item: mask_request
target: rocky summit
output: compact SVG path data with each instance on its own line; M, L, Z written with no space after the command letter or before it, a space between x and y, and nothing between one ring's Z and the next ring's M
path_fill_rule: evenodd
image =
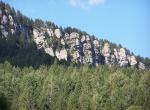
M11 35L15 35L17 37L23 35L24 35L24 40L26 40L28 44L32 41L34 41L36 45L38 50L43 51L49 55L53 57L57 57L59 59L57 60L62 60L71 61L76 63L85 64L96 66L101 64L105 64L110 66L114 65L118 65L121 67L136 67L140 69L144 69L146 68L145 64L141 61L138 61L136 56L135 55L130 53L127 49L120 46L118 46L106 40L99 39L86 33L74 28L70 28L70 27L62 29L62 28L55 25L54 23L50 22L42 22L44 21L38 19L34 20L34 21L23 15L18 11L17 12L12 8L8 5L7 5L2 2L0 4L0 28L1 36L6 39Z

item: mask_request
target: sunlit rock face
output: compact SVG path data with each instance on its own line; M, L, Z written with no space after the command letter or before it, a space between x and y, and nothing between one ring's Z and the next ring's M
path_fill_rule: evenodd
M110 45L107 43L105 43L103 48L102 51L103 54L105 58L105 62L106 64L110 64L110 55L111 57L110 52L111 54Z
M123 48L121 48L119 52L119 65L122 67L128 66L128 62L126 52L127 51Z
M81 39L81 42L85 42L86 40L86 36L84 34Z
M119 54L116 48L114 50L114 54L117 61L118 61L119 57Z
M47 29L47 32L49 36L54 36L54 33L52 29Z
M94 40L93 43L95 47L99 47L100 45L99 41L98 40Z
M79 34L75 32L72 32L70 35L70 39L78 39L79 38Z
M10 25L14 25L14 21L11 15L7 16L9 17Z
M80 55L78 51L74 51L72 54L73 59L71 60L77 63L80 61Z
M6 15L5 15L3 15L2 18L1 24L5 25L6 23L7 25L8 19Z
M42 31L40 32L39 30L35 29L33 29L34 40L37 45L38 49L41 49L43 46L45 37L43 32Z
M0 7L0 24L1 36L7 40L8 36L11 34L15 35L16 37L20 37L21 33L25 33L25 39L29 39L34 41L36 45L38 50L42 51L53 57L57 57L59 60L63 60L70 61L78 63L91 65L93 66L97 66L101 64L106 64L110 66L113 65L118 65L122 67L130 66L133 67L137 67L140 69L145 69L147 66L146 67L144 63L138 61L134 55L130 55L130 53L126 52L126 48L120 48L120 46L114 46L108 41L103 40L99 40L96 38L78 30L74 29L67 29L67 30L60 28L57 27L59 26L49 26L45 25L40 27L36 26L38 27L28 24L23 24L19 23L17 19L18 17L15 15L10 13L10 11L6 9L1 9Z
M60 38L61 37L61 33L60 29L55 29L55 34L57 38Z
M128 60L131 66L135 66L137 64L137 60L136 60L135 56L128 56Z
M62 43L60 44L65 45L65 41L62 37L61 42Z
M56 57L60 60L66 60L66 62L68 57L67 50L65 49L63 49L59 51L57 49L55 53Z
M49 55L54 57L55 56L54 53L53 48L49 47L51 48L45 48L45 53L49 54Z

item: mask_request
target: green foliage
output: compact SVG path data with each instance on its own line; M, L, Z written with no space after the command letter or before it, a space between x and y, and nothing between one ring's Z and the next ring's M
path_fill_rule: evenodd
M45 23L40 19L36 19L34 22L34 27L39 28L40 30L40 28L45 26Z
M94 68L87 66L79 66L81 67L73 66L67 66L57 63L50 66L46 66L42 65L37 69L33 69L32 67L25 67L21 69L18 67L14 67L8 62L4 62L6 63L0 64L0 94L4 97L0 97L0 107L5 107L6 109L10 106L10 110L150 110L149 102L150 104L150 73L147 71L140 71L135 69L127 68L126 69L114 67L110 68L106 66L101 66Z

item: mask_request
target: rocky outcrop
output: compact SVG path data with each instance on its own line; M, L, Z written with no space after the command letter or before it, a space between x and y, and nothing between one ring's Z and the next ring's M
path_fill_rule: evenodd
M141 62L139 62L138 68L144 70L145 68L145 64Z
M67 50L65 49L63 49L59 51L57 49L55 53L56 57L60 60L66 60L66 62L68 57Z
M38 27L34 26L30 26L25 24L18 23L15 19L19 17L17 15L15 16L6 9L0 9L0 27L1 33L3 37L7 38L10 33L16 35L16 36L20 36L22 32L25 34L25 39L29 39L31 40L33 39L36 44L38 50L43 50L48 54L53 57L57 57L60 60L72 61L78 63L91 65L96 66L100 64L106 64L110 66L113 65L118 65L122 67L130 66L134 67L138 67L140 69L145 69L146 67L144 63L140 62L137 61L136 56L132 55L131 55L127 52L125 48L113 47L112 48L109 42L104 42L103 40L99 40L85 33L84 33L77 31L72 30L66 31L57 27L53 26L52 28L45 25L45 26Z
M36 30L38 29L33 29L33 32L34 40L36 44L38 49L40 49L44 47L44 42L45 44L44 38L45 40L44 32L42 31Z
M49 55L54 57L55 55L53 50L50 46L50 48L45 48L45 53L49 54Z
M47 29L47 32L49 36L54 36L54 33L52 29Z
M118 62L120 66L127 66L128 64L127 56L126 51L124 48L121 48L119 52L119 62Z
M128 56L128 60L131 66L133 66L137 65L137 61L135 57L136 56L131 55L133 56Z
M61 33L60 29L55 29L55 35L58 39L59 38L61 37Z
M103 56L104 54L105 59L105 63L108 64L110 63L111 54L109 53L111 53L110 46L108 43L105 43L103 48L102 51Z

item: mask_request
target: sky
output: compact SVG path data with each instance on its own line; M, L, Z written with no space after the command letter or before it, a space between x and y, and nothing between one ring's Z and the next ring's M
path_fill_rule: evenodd
M150 0L1 0L9 4L13 7L18 10L19 10L25 15L29 17L34 19L39 18L45 21L51 21L58 25L59 26L65 27L69 26L77 28L83 31L85 31L91 35L93 35L100 39L106 39L112 42L117 44L121 44L122 46L127 48L132 52L137 55L139 55L143 57L149 57L150 59Z

